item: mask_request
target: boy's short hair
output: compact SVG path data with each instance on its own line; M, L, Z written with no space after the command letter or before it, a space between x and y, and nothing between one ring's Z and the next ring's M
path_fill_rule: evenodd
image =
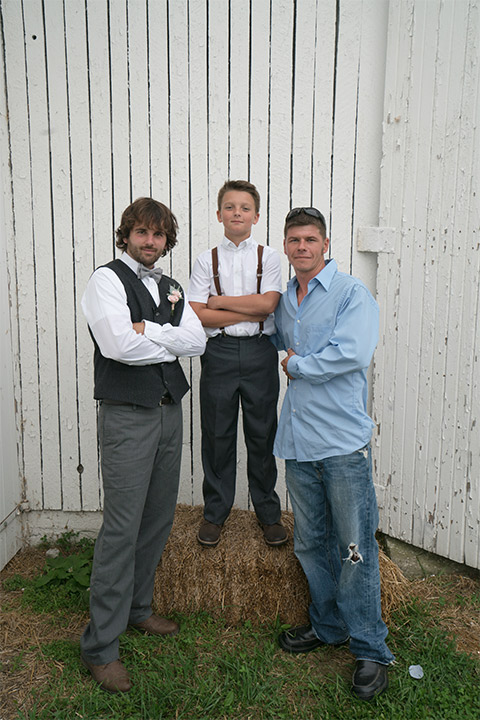
M246 192L250 194L254 200L256 214L258 214L260 209L260 196L258 191L252 183L242 180L227 180L219 191L217 200L218 210L221 210L222 201L225 194L230 191L237 191Z
M125 250L127 246L126 239L128 238L131 231L136 225L144 225L148 229L162 230L166 235L167 240L162 257L166 255L168 251L172 249L177 242L178 223L171 210L162 203L151 198L143 197L136 200L125 209L122 215L120 224L116 232L116 246L120 249Z
M285 218L284 233L284 238L286 238L288 229L293 226L300 226L313 225L318 228L323 239L326 239L326 222L322 213L315 208L299 207L291 209Z

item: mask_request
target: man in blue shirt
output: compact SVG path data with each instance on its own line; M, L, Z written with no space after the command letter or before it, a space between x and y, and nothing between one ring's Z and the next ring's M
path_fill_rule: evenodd
M311 596L310 624L281 632L279 643L285 651L296 653L307 652L323 645L340 645L350 640L350 650L357 659L351 690L362 699L369 700L386 689L388 683L387 666L395 659L385 642L388 631L381 617L378 547L375 537L378 521L378 512L371 470L370 440L373 424L366 411L367 395L367 372L378 338L378 306L368 289L358 279L338 271L335 260L324 260L329 246L324 216L315 208L295 208L285 217L284 250L296 274L289 282L275 313L277 334L274 338L277 347L288 352L280 364L290 381L283 405L274 447L275 456L286 459L286 479L295 519L294 541L295 551L307 577Z

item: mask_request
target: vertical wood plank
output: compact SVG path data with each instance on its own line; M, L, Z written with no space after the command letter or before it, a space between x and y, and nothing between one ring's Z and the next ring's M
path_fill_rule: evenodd
M422 119L431 117L432 94L423 91L433 83L432 70L435 65L435 17L427 12L426 5L414 7L413 23L415 28L412 43L409 93L402 119L406 122L404 153L404 184L402 189L403 219L405 229L399 255L403 287L404 282L417 289L417 294L400 292L396 321L397 325L394 405L396 413L392 452L400 482L398 508L398 521L401 534L407 541L411 541L415 486L414 460L416 453L416 433L411 430L417 425L418 369L422 340L421 324L418 311L423 305L423 263L419 260L425 251L426 215L428 185L422 181L429 158L430 132L429 122ZM420 136L425 140L421 143L417 143ZM408 343L403 339L408 337Z
M270 20L271 2L251 2L250 32L251 36L250 49L251 63L249 80L250 84L249 113L248 123L249 127L248 167L247 177L258 189L261 199L260 218L255 228L255 236L257 241L263 244L267 244L267 214L266 210L269 157L268 153L269 135L269 87L270 69L269 64L271 27ZM268 238L269 243L275 242L277 248L278 238Z
M3 199L0 205L0 517L3 521L0 526L0 568L3 568L21 547L21 532L20 519L16 512L17 505L22 499L22 490L18 447L21 436L18 430L15 409L15 382L13 378L17 378L18 364L14 362L14 349L16 345L13 335L16 330L16 314L10 300L15 294L15 278L8 274L7 249L13 235L11 207L12 203L12 192L9 162L10 158L8 138L8 104L4 79L4 73L0 73L0 139L2 144L0 154L0 186L3 192ZM2 32L0 51L3 58L4 48Z
M151 151L150 150L151 196L169 206L170 204L170 176L171 172L170 157L169 98L168 34L167 0L148 0L148 24L147 29L148 47L149 83L150 127L149 136Z
M385 78L385 98L382 179L380 193L380 226L398 228L398 245L394 254L380 254L378 258L377 285L377 295L380 307L380 337L375 356L373 378L373 418L378 430L374 435L373 452L374 473L379 487L384 488L384 507L380 517L380 526L383 531L396 537L401 537L400 520L401 479L397 469L397 458L394 454L395 414L402 413L403 408L394 404L396 381L395 356L392 351L396 346L398 309L400 290L400 266L398 255L404 240L401 203L392 201L397 195L397 185L403 188L404 176L403 149L405 145L407 123L404 114L403 86L408 90L405 80L411 71L411 36L402 30L407 26L411 26L413 15L413 1L406 3L390 2L388 21L388 48Z
M190 158L188 101L189 103L189 7L186 1L179 3L170 2L168 6L169 16L169 51L170 107L169 128L171 143L171 163L172 171L170 179L171 195L171 207L178 220L180 228L180 240L173 253L169 256L170 272L186 289L190 264L189 253L190 218L189 205L189 168ZM184 436L181 471L181 485L186 488L191 482L191 457L190 452L191 404L188 400L183 402ZM190 374L190 361L182 360L182 365L188 378Z
M332 0L319 0L317 4L316 21L316 34L314 88L313 122L311 170L312 175L311 180L310 203L322 211L327 221L327 234L330 234L331 163L332 155L333 117L334 86L335 76L336 30L337 26L336 3Z
M80 448L80 465L82 481L82 510L96 510L101 504L101 482L97 449L96 404L93 398L93 371L92 367L93 345L80 304L81 298L91 273L97 266L106 263L115 256L113 230L116 222L113 216L112 159L112 125L110 95L110 47L108 3L98 3L93 0L88 0L85 6L85 47L87 67L87 77L81 81L83 92L87 93L89 109L89 150L91 159L90 188L89 196L84 198L72 192L72 202L78 231L90 238L90 242L74 242L76 309L77 366L78 400L78 428ZM86 148L75 143L72 147L76 160L78 153L86 152ZM75 27L72 21L72 32ZM71 80L75 84L74 75Z
M338 24L338 41L336 65L336 89L334 102L333 147L333 163L331 201L331 252L343 272L350 272L353 246L353 231L352 222L356 143L360 45L362 32L363 2L341 3Z
M317 12L317 0L305 0L296 4L296 14L294 27L295 33L294 39L295 49L293 76L293 89L291 127L291 193L293 206L308 206L311 190L311 177L312 145L314 110L314 86L316 55L317 29L315 20Z
M108 0L110 35L109 39L112 129L112 141L111 146L113 170L112 175L112 181L114 190L113 199L113 213L114 223L118 224L123 211L133 199L133 189L131 183L131 147L128 82L128 51L127 0Z
M73 286L75 294L75 333L70 342L76 341L76 369L79 398L76 410L80 448L78 463L79 474L81 478L81 509L98 509L100 501L100 488L97 453L95 404L93 400L92 345L80 305L80 301L88 279L95 266L111 259L111 243L106 243L108 255L104 255L101 242L97 242L97 237L103 238L110 233L110 226L106 232L101 226L101 221L105 216L100 208L105 199L105 175L99 177L93 148L95 144L94 135L99 97L92 98L89 71L90 54L95 55L94 47L90 48L90 37L86 23L94 18L88 16L89 8L82 2L64 3L65 20L65 39L70 165L70 204L71 220L69 244L74 268ZM93 193L98 193L98 215L95 210ZM108 135L104 143L107 149L111 143ZM104 102L107 109L109 104L106 96ZM111 198L107 206L111 210ZM107 210L107 223L110 215Z
M374 0L363 0L362 7L361 35L359 53L358 97L357 103L353 203L353 236L355 240L357 228L377 226L379 222L380 182L380 169L382 157L382 131L386 56L387 46L388 4ZM375 296L376 286L377 258L374 253L357 252L354 241L351 259L351 273L361 278Z
M149 143L150 109L148 81L149 81L147 30L146 4L137 0L128 0L127 6L128 80L128 104L131 154L130 152L131 194L132 200L139 197L150 196L150 152ZM155 39L150 36L150 40L155 43Z
M49 139L49 156L44 158L51 166L51 185L48 189L52 209L51 244L53 275L54 315L51 319L55 334L58 374L58 414L59 468L61 487L61 508L67 511L81 507L81 478L77 470L79 462L76 373L74 273L72 237L71 178L67 89L67 75L65 49L65 29L62 2L44 5L46 65L46 104ZM39 369L42 375L47 369L43 363Z
M26 464L25 471L27 482L34 498L34 507L62 508L62 493L59 463L58 408L58 374L57 338L55 332L55 295L52 242L51 187L49 133L47 106L45 42L42 2L32 2L25 6L25 67L28 80L27 100L30 119L29 128L29 152L31 185L29 215L31 223L30 239L31 244L26 253L27 263L19 265L19 283L24 288L29 280L34 290L34 309L29 319L23 314L22 332L28 329L22 351L22 365L25 359L29 378L25 409L25 459L39 442L40 468L36 463L34 454L30 467ZM37 349L32 353L30 362L24 351L32 346L32 339ZM23 257L23 247L19 254Z
M471 411L467 398L474 359L471 350L476 338L471 332L477 321L473 311L478 290L478 248L474 249L471 244L476 238L469 233L473 228L469 221L469 208L479 207L472 192L472 182L478 184L478 176L474 176L476 168L472 161L472 153L476 144L475 127L478 116L478 93L479 85L478 52L480 36L478 3L467 2L456 5L453 21L442 13L441 20L450 31L451 47L454 39L465 50L461 53L453 51L450 60L448 91L448 112L445 132L452 145L450 152L453 162L452 184L455 202L451 210L451 236L450 289L445 367L445 410L440 483L439 508L446 518L445 529L438 537L437 552L462 562L465 554L465 537L468 464L469 447L468 442ZM447 185L444 189L443 207L447 207L451 196ZM455 82L454 77L462 77L462 83ZM453 135L448 132L453 126L457 130ZM459 297L458 288L463 289Z
M290 164L293 62L293 35L294 15L293 3L288 0L277 0L271 3L270 78L270 99L267 196L264 200L264 208L268 216L267 229L269 244L280 250L282 246L284 218L291 206L291 194L290 190L291 174ZM284 280L288 275L288 263L282 255Z
M207 25L208 11L206 2L194 2L190 0L188 4L189 21L188 50L188 144L189 151L188 166L188 195L187 199L188 219L188 233L181 233L181 241L188 250L188 262L182 270L189 275L194 261L199 253L208 247L209 231L206 198L208 186L208 104L207 71L208 36ZM188 425L185 429L188 434L185 439L183 458L185 465L184 478L180 490L181 501L202 504L202 480L200 416L198 384L200 373L200 360L196 358L188 362L188 369L191 386L191 391L188 397ZM187 277L183 288L188 289Z
M208 127L209 131L208 140L208 166L210 195L208 204L209 224L211 234L211 246L216 245L221 234L216 217L216 199L218 190L228 177L229 171L228 156L229 152L228 125L228 66L229 60L228 45L229 3L223 0L208 0L208 26L209 30L208 45Z
M19 108L27 107L26 75L19 70L19 76L13 81L13 68L24 69L24 40L22 8L19 4L4 3L0 7L2 30L4 71L1 81L4 86L8 112L3 115L6 127L2 135L3 147L1 157L4 169L3 181L5 185L4 197L5 201L6 237L5 246L10 282L8 286L10 310L11 339L14 364L14 397L16 409L16 421L19 435L17 449L20 477L25 477L24 433L23 426L24 409L23 398L23 371L20 360L22 335L20 329L20 316L25 294L21 295L18 280L18 251L15 233L30 232L28 199L30 192L29 161L28 156L28 118L26 113L16 112ZM22 203L22 211L17 221L16 217L16 208ZM21 260L25 262L26 254Z
M251 48L250 44L251 22L249 0L229 0L229 22L227 35L229 48L228 79L228 101L229 143L228 174L231 179L247 179L248 173L249 130L250 84L250 56Z

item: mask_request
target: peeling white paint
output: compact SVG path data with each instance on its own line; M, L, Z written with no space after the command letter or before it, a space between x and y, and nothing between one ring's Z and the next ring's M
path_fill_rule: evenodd
M475 237L479 233L478 173L480 90L479 84L480 8L474 0L416 2L396 0L390 3L386 80L388 113L402 117L402 124L384 124L384 154L380 211L384 225L397 228L402 236L396 255L379 254L377 289L381 312L381 341L375 357L374 418L381 421L381 432L375 442L373 456L378 475L377 483L385 488L380 525L385 532L473 567L480 567L480 538L478 527L470 528L467 519L480 516L480 457L477 434L471 429L472 417L477 415L480 399L477 360L480 323L479 283L480 255Z
M375 480L380 487L382 529L418 545L480 567L480 463L475 423L478 412L479 275L480 271L478 188L479 9L476 1L365 0L361 3L334 3L329 0L205 2L125 1L118 3L2 0L8 111L1 113L5 207L12 207L7 245L15 377L20 475L24 477L31 506L46 511L96 511L101 505L95 405L92 399L92 346L78 303L91 271L114 256L113 233L122 210L134 197L151 194L171 205L180 223L179 245L167 262L168 270L186 287L194 257L221 239L215 212L216 191L227 177L249 177L260 189L263 204L254 237L282 251L282 223L289 206L315 204L328 214L331 251L342 269L361 277L380 299L381 339L373 370L373 416L378 427L372 443ZM180 500L199 504L202 500L198 394L199 360L183 363L192 380L193 391L186 404ZM245 453L240 440L237 504L246 508ZM285 507L287 500L281 462L279 489ZM282 254L285 282L289 271ZM10 182L9 151L14 171Z

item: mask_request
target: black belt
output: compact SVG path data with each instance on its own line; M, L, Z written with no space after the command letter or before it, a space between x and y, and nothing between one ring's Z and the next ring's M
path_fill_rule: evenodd
M248 336L237 336L231 335L222 330L220 333L210 338L210 340L223 338L227 338L233 340L248 340L257 339L263 337L265 333L260 333Z
M136 403L132 403L121 401L114 400L110 399L101 399L100 402L106 404L111 405L122 406L130 406L137 405ZM160 406L168 405L174 403L173 399L169 393L165 393L160 400L158 404Z

